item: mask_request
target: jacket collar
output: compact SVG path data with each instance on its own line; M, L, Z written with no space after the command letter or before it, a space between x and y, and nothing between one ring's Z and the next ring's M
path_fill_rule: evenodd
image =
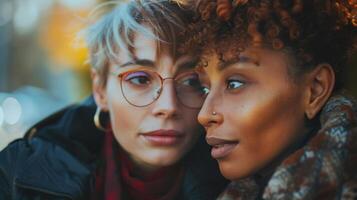
M70 106L46 118L38 123L25 134L25 138L31 139L34 138L40 138L59 145L68 151L80 160L87 162L93 159L93 155L100 153L104 139L104 132L98 130L94 124L93 117L97 107L92 96L90 96L81 103L79 104Z
M91 183L93 177L92 173L96 165L97 157L99 154L102 146L104 134L95 127L92 118L95 112L96 108L93 97L89 97L85 101L78 105L70 106L52 115L35 125L26 135L31 153L24 164L16 179L16 184L20 187L44 192L49 194L71 198L82 197L90 186L84 183ZM33 133L35 129L37 133Z
M94 167L94 163L83 163L68 153L67 151L60 147L36 138L35 138L29 142L32 152L22 166L15 181L16 185L21 188L32 190L61 197L66 197L72 199L76 199L79 197L83 198L91 186L87 184L92 182L92 172Z

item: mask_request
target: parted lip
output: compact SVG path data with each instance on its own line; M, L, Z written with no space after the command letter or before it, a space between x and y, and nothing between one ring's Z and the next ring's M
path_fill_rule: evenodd
M183 132L177 131L172 129L170 130L158 130L147 132L141 133L142 135L147 136L153 136L170 137L180 137L184 135Z
M237 141L231 140L222 139L215 137L206 137L206 140L209 145L214 146L226 144L238 143L240 141L235 140Z

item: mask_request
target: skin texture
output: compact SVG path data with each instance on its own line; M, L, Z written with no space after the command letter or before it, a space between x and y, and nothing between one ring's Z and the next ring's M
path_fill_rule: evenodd
M98 83L99 76L93 71L93 91L97 104L101 109L110 113L110 121L116 140L127 153L138 169L144 171L151 171L163 167L172 165L178 162L193 146L196 142L202 129L197 120L199 109L188 108L181 104L178 100L174 89L173 80L169 79L164 81L162 93L156 101L145 107L136 107L131 105L125 100L120 88L120 79L114 75L109 75L107 79L107 83L106 87L101 87ZM165 47L159 56L156 55L156 44L154 40L148 38L138 33L134 38L135 55L138 60L149 60L153 62L153 67L142 65L129 65L122 67L112 64L109 71L119 73L138 68L150 69L156 71L164 78L177 76L188 71L194 71L194 66L190 66L186 68L181 66L193 60L188 56L182 56L176 59L168 54ZM167 146L154 145L145 139L141 134L159 130L173 130L182 133L183 137L176 144ZM118 61L119 66L133 61L133 59L123 51L119 53Z
M231 180L236 180L257 174L263 174L268 172L294 150L299 143L307 136L308 131L304 124L306 115L309 119L314 118L331 93L334 80L333 71L329 65L323 65L308 73L294 82L288 73L289 58L284 53L260 48L247 48L242 54L239 62L224 65L220 65L216 52L207 54L208 66L199 69L200 77L208 93L206 100L198 116L199 121L205 128L207 132L206 137L208 143L212 145L215 139L223 140L225 144L232 143L234 147L223 157L216 158L223 176ZM212 112L218 113L214 116ZM217 146L213 145L213 149Z

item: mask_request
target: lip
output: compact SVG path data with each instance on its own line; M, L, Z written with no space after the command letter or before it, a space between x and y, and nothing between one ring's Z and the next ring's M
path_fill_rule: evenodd
M206 140L209 145L212 146L211 155L214 159L221 159L229 155L239 143L239 141L235 141L222 139L214 137L206 137Z
M174 145L180 142L182 139L184 135L182 132L174 130L157 130L155 131L147 132L139 134L148 142L148 143L154 146L169 146Z

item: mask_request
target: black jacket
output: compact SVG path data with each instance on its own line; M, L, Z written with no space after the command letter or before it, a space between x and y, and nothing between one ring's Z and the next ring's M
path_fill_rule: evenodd
M0 153L0 200L21 199L21 200L34 199L38 200L43 199L88 199L94 188L94 174L100 155L100 151L102 147L104 133L97 130L92 121L96 106L91 96L81 104L71 106L51 116L37 124L27 132L24 138L14 141ZM194 148L184 159L185 173L179 199L205 200L214 199L227 183L219 173L216 162L210 158L208 146L204 142L203 137Z

